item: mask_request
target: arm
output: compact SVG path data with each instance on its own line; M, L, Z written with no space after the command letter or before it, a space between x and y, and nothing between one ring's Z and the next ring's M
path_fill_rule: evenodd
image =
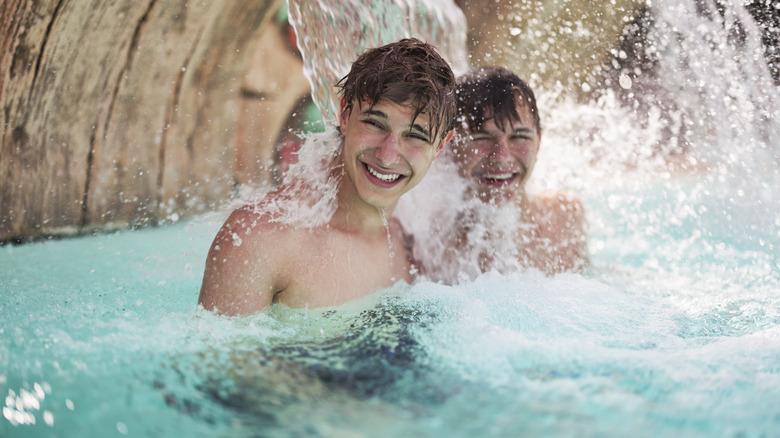
M207 257L205 271L198 303L207 310L230 316L245 315L260 311L270 306L276 293L283 289L279 287L278 260L273 250L278 245L274 245L275 230L248 207L244 207L233 212L218 232L212 244Z

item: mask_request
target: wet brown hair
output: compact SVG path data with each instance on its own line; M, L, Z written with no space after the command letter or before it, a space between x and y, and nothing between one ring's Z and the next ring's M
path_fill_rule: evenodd
M355 102L367 101L371 107L376 104L383 98L399 104L411 104L415 110L413 119L426 112L430 119L432 140L452 129L456 110L455 105L455 77L449 65L436 51L433 46L416 39L405 39L366 51L353 63L350 72L338 82L340 94L345 100L345 111L352 111Z
M471 70L457 79L457 114L456 119L467 126L470 131L479 130L487 120L492 118L499 129L503 130L506 123L512 124L521 121L517 110L517 106L528 106L538 133L541 132L541 125L534 92L525 82L512 72L502 67L480 67Z

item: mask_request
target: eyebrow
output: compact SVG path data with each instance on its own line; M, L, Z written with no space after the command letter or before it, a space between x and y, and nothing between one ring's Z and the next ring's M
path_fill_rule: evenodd
M517 128L512 130L511 132L517 134L533 134L534 130L529 128L523 127L519 128Z
M416 131L421 134L422 134L428 139L430 139L431 135L429 130L427 130L417 123L414 123L411 127L410 131ZM384 112L376 110L370 109L362 112L364 115L375 116L387 120L388 116Z
M418 124L415 123L411 128L411 131L415 131L421 134L425 137L427 141L430 141L431 135L430 131L427 130Z
M534 131L533 129L524 127L521 127L510 130L510 134L524 134L533 135ZM491 135L492 133L482 128L476 130L471 132L472 135L476 134L480 134Z

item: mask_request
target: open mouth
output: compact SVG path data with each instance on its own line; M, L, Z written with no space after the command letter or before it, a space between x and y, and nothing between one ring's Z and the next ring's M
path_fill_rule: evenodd
M502 173L485 173L479 176L479 180L484 184L494 187L499 187L510 184L519 178L521 174L516 172L504 172Z
M377 170L367 164L363 163L368 173L375 178L384 183L389 183L387 184L393 183L399 180L402 176L401 174L393 173L386 174L378 172Z

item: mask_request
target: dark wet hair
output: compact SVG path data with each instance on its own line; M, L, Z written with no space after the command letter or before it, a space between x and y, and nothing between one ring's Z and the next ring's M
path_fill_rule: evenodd
M503 130L506 123L512 124L521 120L517 110L517 106L527 106L530 110L537 131L541 132L541 125L535 97L533 90L521 79L507 68L487 66L473 69L457 79L457 114L456 118L460 123L464 122L471 131L479 130L488 119L493 118L498 128Z
M376 104L383 98L399 104L410 104L415 108L414 119L424 112L430 117L432 139L442 135L453 127L455 112L455 77L449 65L435 50L433 46L416 39L405 39L366 51L353 63L350 72L336 84L345 102L344 111L351 111L355 102L367 101L371 107Z

